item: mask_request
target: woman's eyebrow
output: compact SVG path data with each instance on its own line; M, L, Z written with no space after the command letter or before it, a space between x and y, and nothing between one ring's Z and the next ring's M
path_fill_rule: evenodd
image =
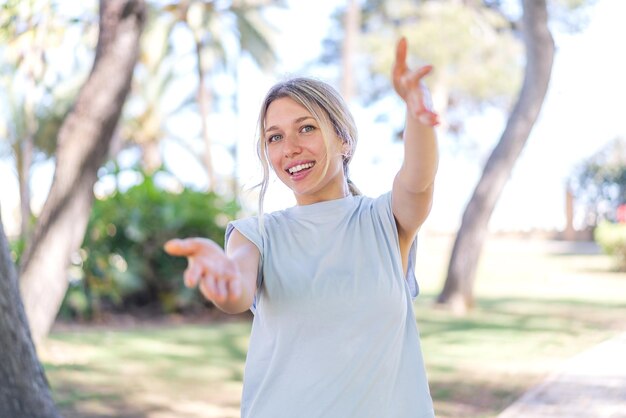
M292 124L296 124L300 123L305 120L310 119L316 120L311 116L306 115L308 116L303 116L298 118L294 120ZM271 126L265 130L266 133L271 131L278 130L279 130L279 127L275 126Z

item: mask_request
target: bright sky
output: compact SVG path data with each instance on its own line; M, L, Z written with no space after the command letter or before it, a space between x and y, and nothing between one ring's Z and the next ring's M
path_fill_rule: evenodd
M626 136L626 120L623 101L626 96L626 55L622 44L626 34L623 18L626 14L626 2L622 0L598 0L585 31L574 36L558 36L556 57L550 89L539 120L492 217L491 227L495 229L518 230L537 228L561 228L564 224L565 182L575 165L618 136ZM239 116L221 116L212 121L213 132L226 143L238 139L240 162L236 170L245 188L260 182L261 172L255 156L254 138L258 108L265 92L277 80L287 75L313 75L324 79L324 75L300 73L301 66L319 54L322 40L329 27L329 15L338 2L331 0L305 2L292 0L290 11L279 13L278 26L285 35L278 37L278 50L282 60L274 77L260 73L247 61L243 59L240 67ZM360 140L351 168L352 179L366 195L376 196L388 190L401 161L401 144L391 142L390 127L373 123L374 111L355 108L353 112L359 128ZM438 230L454 231L457 227L465 205L479 176L484 161L476 161L475 156L457 155L447 152L449 139L440 134L442 152L433 209L425 227ZM504 121L498 114L467 121L467 132L481 144L484 159L502 131ZM164 144L163 149L168 165L185 183L202 185L205 177L201 169L172 144ZM0 162L0 192L3 219L7 232L11 232L11 222L15 217L18 191L11 168L6 162ZM293 198L285 187L276 181L271 184L266 203L267 212L294 204ZM35 190L47 190L52 172L52 165L34 172ZM228 156L217 148L214 156L218 171L231 173L232 165ZM40 206L43 193L39 193L34 203ZM397 108L389 104L389 111L397 116ZM255 209L255 202L250 198L250 209Z

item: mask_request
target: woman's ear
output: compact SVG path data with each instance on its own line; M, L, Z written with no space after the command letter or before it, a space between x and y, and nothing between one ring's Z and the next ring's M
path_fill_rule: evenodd
M349 157L351 154L351 148L350 144L346 141L343 141L342 144L342 155L345 157Z

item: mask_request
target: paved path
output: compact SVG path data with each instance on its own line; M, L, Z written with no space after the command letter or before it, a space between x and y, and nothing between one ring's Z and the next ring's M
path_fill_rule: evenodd
M563 370L549 377L542 383L528 392L512 405L500 414L499 418L626 418L626 332L588 350L566 362Z

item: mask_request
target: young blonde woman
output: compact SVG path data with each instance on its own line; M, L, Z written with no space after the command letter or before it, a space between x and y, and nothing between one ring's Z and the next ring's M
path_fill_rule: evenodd
M187 286L198 286L203 295L226 313L238 313L251 309L254 317L246 364L241 409L243 418L409 418L434 416L412 304L418 292L414 271L417 232L430 211L438 157L434 126L438 123L436 115L425 104L426 91L421 79L432 70L427 66L412 72L406 65L407 44L404 38L398 42L392 75L395 92L406 102L406 122L404 134L404 160L389 192L375 199L361 196L348 179L348 166L357 144L355 124L344 102L330 86L315 80L298 78L279 83L270 90L260 112L258 149L265 173L259 208L260 216L231 222L227 228L225 253L215 242L197 237L167 242L166 252L189 258L184 277ZM294 192L297 206L263 215L262 204L270 168Z

